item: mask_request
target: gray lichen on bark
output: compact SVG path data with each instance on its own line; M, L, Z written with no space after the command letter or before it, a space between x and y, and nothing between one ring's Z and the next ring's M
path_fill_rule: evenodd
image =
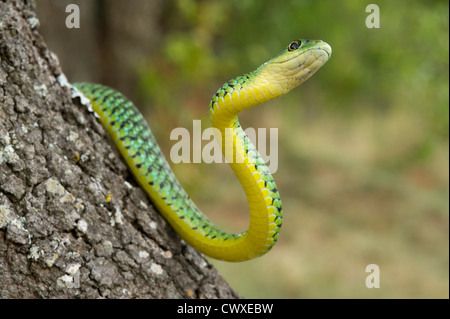
M205 259L193 249L186 245L155 210L145 194L134 181L114 147L108 140L104 130L91 113L71 99L69 90L60 86L56 78L62 71L56 56L46 46L37 29L39 25L32 2L23 0L0 1L0 298L69 298L73 297L90 298L106 297L111 298L235 298L236 294Z

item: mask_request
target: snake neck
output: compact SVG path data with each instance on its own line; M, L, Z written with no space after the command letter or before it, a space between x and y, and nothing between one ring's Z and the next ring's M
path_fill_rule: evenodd
M286 93L284 86L272 81L268 81L264 64L254 71L234 78L224 84L214 95L210 103L210 116L213 126L221 130L222 128L233 127L237 119L236 118L240 112L278 97Z
M220 131L220 135L216 140L221 144L221 148L228 163L232 164L237 163L241 163L247 160L251 163L260 158L259 154L242 129L238 119L238 114L243 111L257 105L276 98L286 93L282 86L272 79L267 80L264 64L254 71L234 78L224 84L215 94L210 102L210 118L213 126ZM256 165L267 168L264 162L260 163ZM230 148L233 152L229 152Z
M265 82L260 69L256 71L234 78L223 85L213 97L210 103L210 114L212 125L220 131L218 141L227 161L237 177L246 195L250 211L250 223L248 231L240 238L239 245L243 255L241 258L246 259L264 254L276 243L282 222L282 213L281 202L277 188L266 164L240 125L237 113L282 95L278 87Z

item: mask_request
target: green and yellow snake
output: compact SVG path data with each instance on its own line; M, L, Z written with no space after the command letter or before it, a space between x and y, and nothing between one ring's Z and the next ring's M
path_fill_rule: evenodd
M247 231L236 234L226 233L209 221L193 202L177 180L161 151L145 120L134 104L117 91L99 84L77 83L73 85L89 99L95 112L117 146L137 181L146 192L160 212L183 239L199 251L214 258L230 261L243 261L260 256L270 250L277 241L282 223L282 210L280 197L274 181L267 167L239 124L238 113L252 107L281 96L308 79L329 59L332 51L328 44L319 40L295 40L286 48L263 64L254 71L234 78L223 85L212 98L209 109L212 124L220 133L222 152L227 148L226 142L232 141L234 156L228 162L238 179L246 195L250 211L250 225Z

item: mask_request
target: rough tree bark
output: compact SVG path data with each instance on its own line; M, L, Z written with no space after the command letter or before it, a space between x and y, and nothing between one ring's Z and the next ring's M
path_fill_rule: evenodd
M68 89L61 87L55 78L62 72L56 57L47 47L37 30L38 22L31 0L0 0L0 298L102 298L233 298L238 296L202 256L184 243L152 206L147 197L134 181L113 145L109 142L103 129L91 113L71 98Z

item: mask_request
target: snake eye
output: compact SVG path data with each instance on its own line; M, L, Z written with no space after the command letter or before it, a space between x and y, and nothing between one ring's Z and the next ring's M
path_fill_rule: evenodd
M301 45L302 44L300 40L296 40L294 41L289 45L288 50L289 51L293 51L299 48Z

